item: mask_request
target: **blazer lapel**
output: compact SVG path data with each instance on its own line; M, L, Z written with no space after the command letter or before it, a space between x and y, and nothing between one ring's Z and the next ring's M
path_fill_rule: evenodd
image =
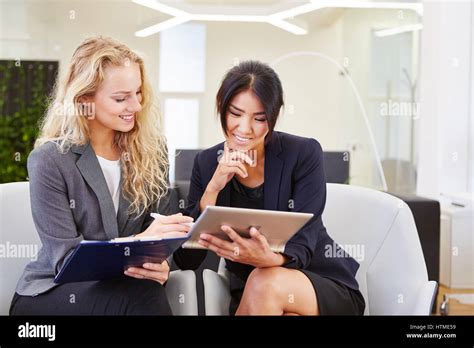
M130 203L124 196L123 191L122 193L123 183L123 179L121 176L120 183L120 191L119 206L117 216L118 228L118 232L119 236L123 236L123 231L125 230L127 223L129 219L128 210Z
M271 138L265 147L264 182L264 208L267 210L278 210L278 203L280 188L281 177L284 164L283 160L278 157L282 149L281 148L280 140L277 132L274 132Z
M230 186L231 188L231 182L227 183L223 190L221 190L217 197L216 204L218 206L230 206L230 195L231 191ZM216 170L219 163L217 160L211 169L210 167L210 169L211 177L210 175L209 182L212 178L212 176ZM224 151L224 144L223 142L219 148L219 151Z
M115 212L115 208L102 171L96 156L90 144L82 146L73 146L72 151L81 155L76 164L84 179L94 192L98 199L101 212L101 216L105 232L109 239L118 238L118 231L117 218Z

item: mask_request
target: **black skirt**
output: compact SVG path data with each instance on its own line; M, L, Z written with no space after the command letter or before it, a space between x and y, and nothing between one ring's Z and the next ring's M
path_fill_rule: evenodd
M365 301L360 291L352 289L341 283L335 280L321 276L310 271L304 270L299 270L309 278L317 295L318 304L320 315L363 315L365 308ZM231 303L230 301L229 311L231 315L235 315L241 300L243 292L243 289L236 289L231 292Z
M15 292L10 309L10 315L16 316L31 315L101 315L112 315L116 316L131 315L153 316L158 315L172 315L171 309L168 302L164 286L157 282L145 279L137 279L125 276L121 278L98 281L76 282L62 284L36 296L22 296Z

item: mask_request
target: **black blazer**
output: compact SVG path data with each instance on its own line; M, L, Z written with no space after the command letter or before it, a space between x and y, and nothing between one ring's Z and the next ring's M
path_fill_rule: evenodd
M323 163L323 152L320 144L314 139L301 137L281 132L273 132L272 136L267 141L265 147L264 192L264 209L273 210L313 213L314 217L290 239L285 247L284 253L291 260L282 267L309 270L322 276L336 280L354 289L358 290L358 284L355 277L359 264L347 254L342 258L340 248L328 234L321 218L326 203L326 186ZM183 213L197 219L200 214L200 200L217 167L219 155L223 153L223 142L200 153L195 158L188 198L188 206ZM201 250L179 249L174 255L175 263L182 269L197 269L206 256L207 250ZM230 181L217 197L216 206L230 206ZM248 273L248 265L243 265L226 260L227 268L237 275L241 272Z

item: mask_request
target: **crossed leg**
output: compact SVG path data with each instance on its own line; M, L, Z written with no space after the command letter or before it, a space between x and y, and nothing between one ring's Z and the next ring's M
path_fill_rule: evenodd
M306 275L297 270L280 267L270 267L268 268L257 268L252 271L247 280L240 304L235 315L319 315L318 301L312 284Z

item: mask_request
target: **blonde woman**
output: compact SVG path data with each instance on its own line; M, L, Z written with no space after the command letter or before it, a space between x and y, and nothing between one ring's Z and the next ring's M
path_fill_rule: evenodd
M70 255L75 246L82 240L104 240L133 235L184 235L189 228L182 224L193 220L179 214L152 221L150 212L159 210L163 214L170 212L166 202L168 164L165 142L159 127L159 116L153 105L153 98L142 58L125 45L110 38L94 37L85 40L76 50L64 78L57 83L53 101L43 120L39 137L28 159L28 168L33 219L42 242L42 247L36 260L27 265L18 283L10 310L10 315L150 315L171 314L163 286L169 276L169 266L166 261L161 264L146 264L138 268L129 268L122 278L100 281L56 284L52 281Z

